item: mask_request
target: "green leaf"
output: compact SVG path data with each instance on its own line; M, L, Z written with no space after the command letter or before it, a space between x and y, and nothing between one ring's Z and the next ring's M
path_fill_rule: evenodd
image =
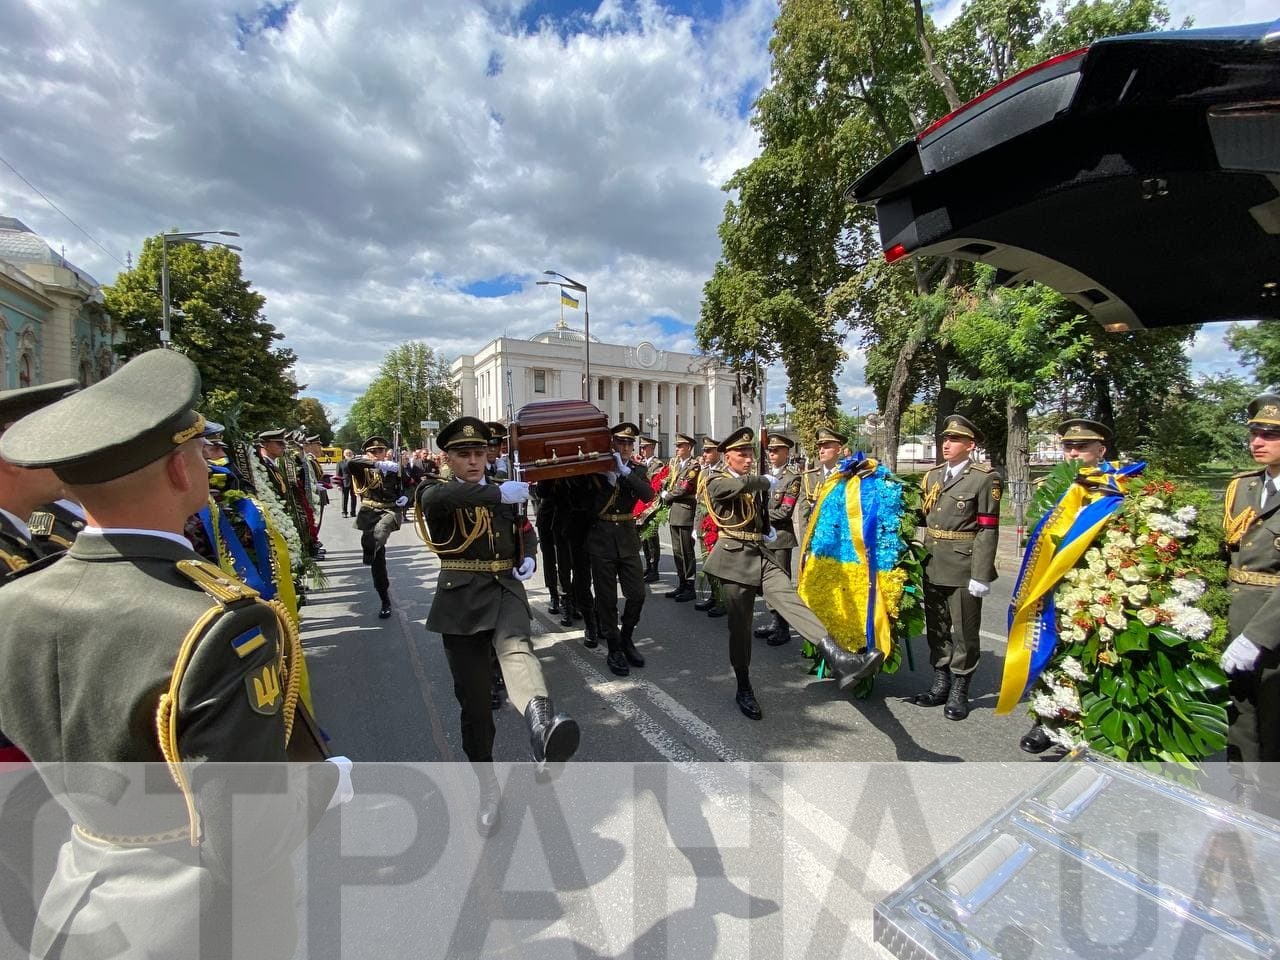
M1104 718L1100 725L1102 733L1111 743L1119 746L1124 744L1124 717L1119 711L1113 711Z
M1115 636L1114 641L1117 654L1126 654L1136 650L1147 650L1149 646L1149 631L1141 622L1134 621L1128 628Z
M1156 627L1149 631L1167 646L1183 646L1188 642L1186 638L1172 630L1164 627Z

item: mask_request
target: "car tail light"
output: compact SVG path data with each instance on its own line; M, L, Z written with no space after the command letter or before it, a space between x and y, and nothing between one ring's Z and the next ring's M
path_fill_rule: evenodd
M906 256L908 252L905 246L901 243L897 243L884 252L886 263L891 264Z
M1087 46L1054 57L1020 72L984 92L928 126L915 137L918 143L959 116L998 93L1025 80L1026 78L1075 58L1081 57L1089 51Z

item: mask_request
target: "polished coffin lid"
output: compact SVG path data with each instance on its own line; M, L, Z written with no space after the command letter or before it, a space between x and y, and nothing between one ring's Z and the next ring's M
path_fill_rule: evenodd
M559 399L532 402L519 408L510 427L510 447L519 479L531 482L604 472L614 467L608 417L590 402L582 400Z

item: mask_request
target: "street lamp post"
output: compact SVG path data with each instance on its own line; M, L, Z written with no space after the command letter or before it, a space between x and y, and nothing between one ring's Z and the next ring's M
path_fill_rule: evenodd
M161 290L162 298L162 327L160 338L162 347L170 348L171 342L169 277L167 255L168 246L172 243L177 244L213 245L221 246L234 251L241 251L241 247L220 241L199 238L211 235L239 237L238 232L224 231L170 232L161 234L162 246Z
M587 286L561 273L551 270L543 270L544 275L558 277L563 283L552 281L538 281L538 284L552 284L581 292L584 297L584 378L583 387L584 399L591 401L590 390L590 339L589 316L589 296Z

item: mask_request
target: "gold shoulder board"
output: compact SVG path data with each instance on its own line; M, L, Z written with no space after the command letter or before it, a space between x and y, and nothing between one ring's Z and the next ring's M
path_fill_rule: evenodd
M223 604L255 598L259 596L258 592L213 564L206 561L194 559L185 559L177 562L177 570L214 599Z
M972 463L973 468L981 472L988 473L992 472L992 468L989 463L976 461Z

